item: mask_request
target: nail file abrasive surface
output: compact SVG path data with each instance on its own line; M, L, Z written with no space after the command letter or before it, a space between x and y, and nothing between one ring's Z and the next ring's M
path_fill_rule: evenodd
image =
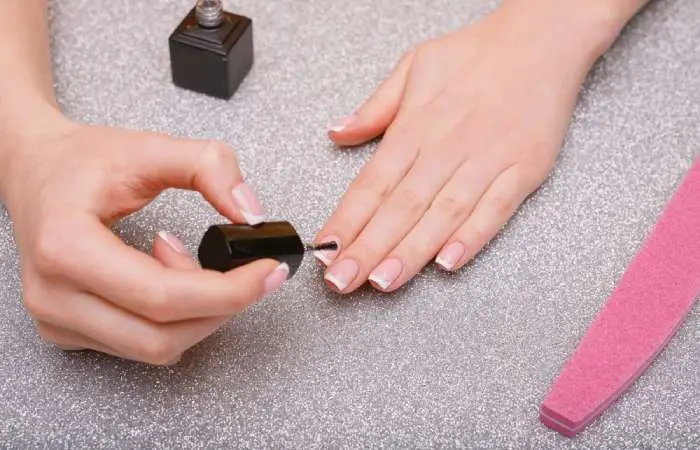
M576 351L566 364L541 406L540 419L547 426L569 437L576 435L598 416L641 375L678 329L700 293L700 157L695 163L664 211L641 249L635 257L605 305L599 313L581 341Z

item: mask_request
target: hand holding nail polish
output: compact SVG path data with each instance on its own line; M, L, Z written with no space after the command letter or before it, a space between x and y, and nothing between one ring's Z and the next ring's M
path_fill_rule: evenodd
M291 269L286 261L255 260L222 273L200 268L183 244L172 233L160 232L155 239L152 257L127 246L112 233L110 226L116 221L142 208L168 187L197 190L223 215L233 222L259 224L263 219L263 211L251 188L243 180L231 149L219 142L175 139L164 135L81 125L59 117L53 122L46 122L40 138L19 139L12 156L13 171L0 164L0 195L13 218L22 264L26 308L36 321L40 336L62 348L72 350L89 349L128 359L159 365L175 363L185 351L208 336L241 311L277 289L288 279Z

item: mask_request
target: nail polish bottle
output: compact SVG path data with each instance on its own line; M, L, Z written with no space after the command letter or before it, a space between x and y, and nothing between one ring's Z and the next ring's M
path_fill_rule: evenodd
M253 28L251 19L225 11L221 0L198 0L197 4L174 31L169 39L172 79L176 86L214 97L227 100L231 98L251 69L254 61Z
M198 257L202 268L225 272L261 259L272 259L289 264L290 271L289 279L295 274L300 265L306 252L320 250L329 250L337 248L335 243L324 244L317 246L304 245L299 235L293 226L288 222L270 222L257 225L233 224L214 225L209 228L203 237L198 250Z

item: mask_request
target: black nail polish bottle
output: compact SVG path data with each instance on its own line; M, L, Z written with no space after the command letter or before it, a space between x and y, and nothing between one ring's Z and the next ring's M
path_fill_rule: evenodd
M215 225L210 227L205 234L199 247L198 256L202 268L224 272L261 259L272 259L289 264L290 278L294 275L302 262L305 251L307 250L294 227L289 222L271 222L254 226L238 224Z
M253 28L251 19L224 11L221 0L199 0L197 4L174 31L169 38L172 77L174 84L182 88L227 100L231 98L249 72L254 62Z

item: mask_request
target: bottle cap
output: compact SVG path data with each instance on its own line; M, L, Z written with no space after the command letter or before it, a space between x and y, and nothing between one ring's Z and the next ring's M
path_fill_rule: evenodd
M289 222L270 222L253 226L242 224L227 224L211 226L203 237L198 250L198 257L202 268L225 272L261 259L273 259L283 263L287 263L290 269L289 278L293 276L301 264L306 249L298 233Z

